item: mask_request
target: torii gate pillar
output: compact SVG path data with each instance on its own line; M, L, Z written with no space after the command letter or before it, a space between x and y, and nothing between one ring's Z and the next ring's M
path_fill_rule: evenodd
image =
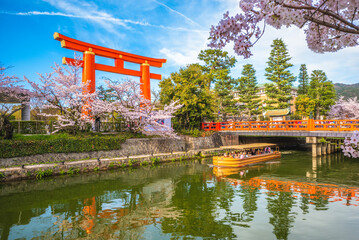
M85 51L83 54L83 63L84 61L83 67L82 82L86 87L87 88L82 91L89 93L94 93L96 89L95 67L95 53L91 51Z
M140 80L141 86L141 94L143 95L144 99L151 101L151 97L150 82L150 65L147 63L143 63L140 68L141 74Z

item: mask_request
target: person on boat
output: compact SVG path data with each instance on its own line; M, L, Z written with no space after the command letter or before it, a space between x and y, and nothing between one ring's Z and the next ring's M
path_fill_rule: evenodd
M252 155L256 155L256 150L254 149L252 149Z
M268 150L268 152L271 153L272 151L269 145Z
M241 152L240 159L244 159L244 155L243 152Z

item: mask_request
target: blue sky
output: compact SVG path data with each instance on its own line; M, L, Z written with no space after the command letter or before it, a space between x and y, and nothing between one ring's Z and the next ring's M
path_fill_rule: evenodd
M210 26L216 25L225 11L229 10L231 14L239 12L238 0L180 0L176 1L160 0L101 0L96 1L74 0L1 0L0 11L1 43L0 60L4 65L10 65L15 66L7 72L21 77L25 75L32 80L37 80L37 73L51 72L51 67L56 63L61 63L62 56L73 57L73 51L61 48L60 43L53 39L53 33L58 32L69 37L83 41L131 53L156 58L167 58L167 63L161 68L152 68L151 72L162 74L165 78L187 64L198 62L197 56L200 51L206 49ZM359 47L345 49L335 53L318 54L310 51L307 47L303 31L294 27L277 30L268 28L266 33L253 49L254 56L248 60L236 56L238 62L232 72L233 77L240 77L243 64L252 63L257 71L257 79L259 83L265 83L264 70L271 50L270 46L274 38L282 38L286 44L294 66L290 69L294 75L298 75L300 64L307 64L308 70L312 71L318 69L325 71L329 79L336 83L345 83L350 84L359 82ZM127 76L104 73L97 71L97 84L101 84L103 75L114 79L121 79ZM110 60L99 58L95 61L107 64L114 64ZM152 87L157 90L158 80L151 80ZM139 69L139 66L127 64L128 68ZM233 49L229 47L225 49L235 56Z

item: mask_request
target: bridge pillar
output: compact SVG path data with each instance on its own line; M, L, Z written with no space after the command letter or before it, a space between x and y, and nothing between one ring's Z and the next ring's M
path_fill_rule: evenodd
M313 157L320 156L321 154L321 146L319 142L318 144L318 138L316 137L306 137L306 143L312 144L312 155Z
M332 139L329 143L328 141L328 154L334 153L333 152L333 141Z
M327 145L329 144L325 143L322 143L321 146L321 151L322 155L326 155L327 153Z
M317 156L321 156L322 154L322 143L320 142L316 144L317 152Z

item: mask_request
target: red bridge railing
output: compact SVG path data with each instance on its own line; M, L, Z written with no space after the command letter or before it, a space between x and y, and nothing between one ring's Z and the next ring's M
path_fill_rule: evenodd
M359 131L359 120L316 120L310 119L308 120L299 120L277 121L255 121L233 122L202 122L202 130L209 131L355 131Z

